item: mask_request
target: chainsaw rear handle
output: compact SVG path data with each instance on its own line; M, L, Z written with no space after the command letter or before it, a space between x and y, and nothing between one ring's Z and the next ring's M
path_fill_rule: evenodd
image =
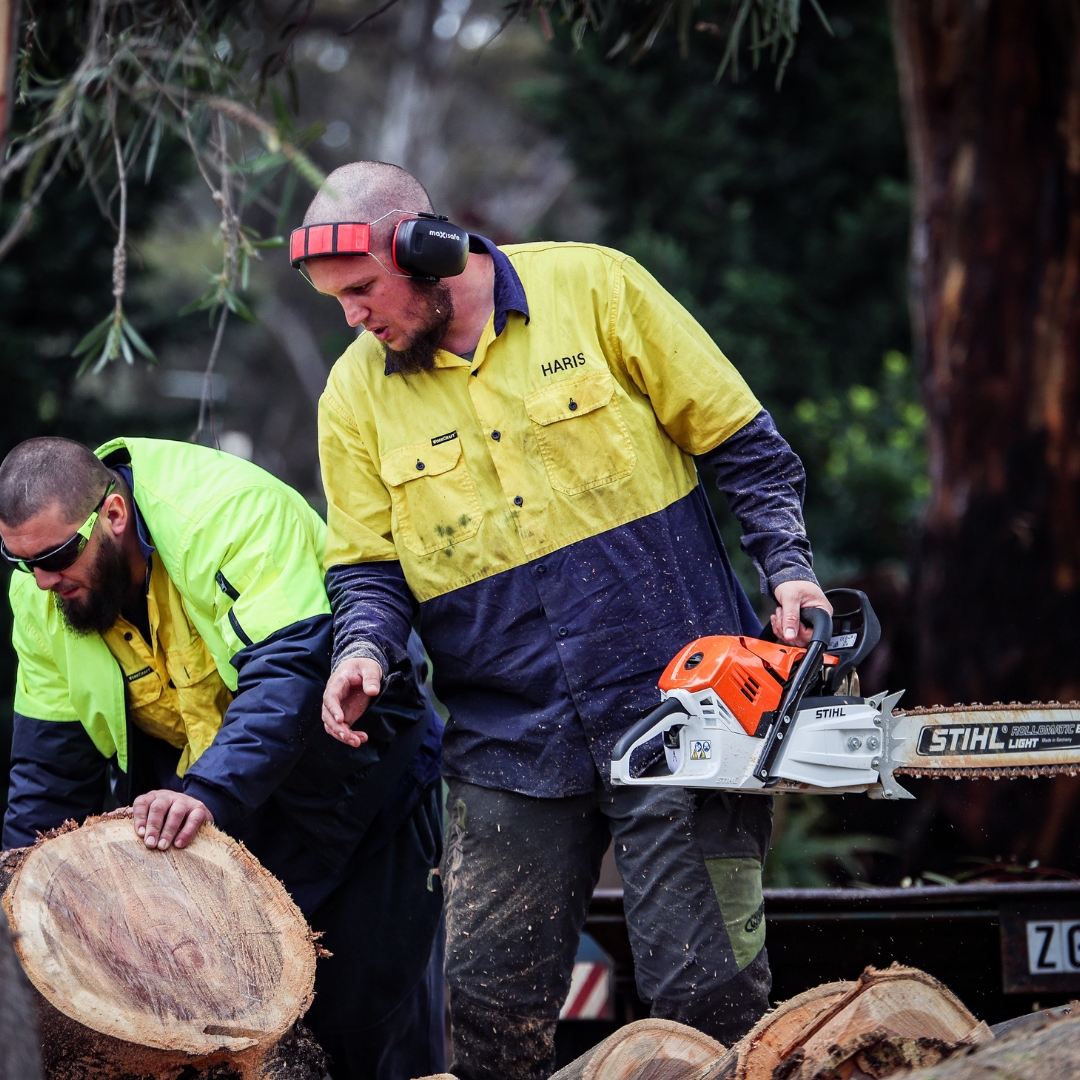
M676 713L686 714L686 707L675 697L669 697L659 706L629 728L617 741L612 752L612 761L620 761L632 751L635 743L660 721Z
M812 629L812 642L818 642L827 647L832 636L832 615L823 608L815 607L803 607L800 612L800 619L802 623Z
M809 627L814 631L812 640L828 643L832 635L832 619L828 612L821 608L813 607L803 607L800 612L800 619L803 624ZM788 643L778 639L772 629L771 623L767 618L758 637L762 640L784 644ZM827 599L832 592L854 592L854 590L833 590L826 594ZM828 635L823 638L819 635L824 630ZM825 624L824 619L830 620Z

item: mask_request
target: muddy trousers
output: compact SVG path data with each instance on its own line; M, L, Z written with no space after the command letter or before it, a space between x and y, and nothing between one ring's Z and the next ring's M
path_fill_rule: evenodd
M310 916L311 927L323 933L320 943L333 954L317 961L314 1002L304 1021L331 1058L332 1080L408 1080L443 1071L445 1059L445 998L440 878L435 872L441 852L440 784L434 786L386 845L364 861Z
M678 788L624 788L559 799L541 799L449 781L448 822L442 867L447 929L446 971L450 994L454 1074L462 1080L545 1080L554 1070L554 1033L559 1011L567 995L577 946L605 850L611 840L625 890L624 903L639 996L651 1005L651 1015L690 1024L729 1045L745 1033L767 1008L771 980L765 948L761 869L771 829L771 800L758 796L700 795Z

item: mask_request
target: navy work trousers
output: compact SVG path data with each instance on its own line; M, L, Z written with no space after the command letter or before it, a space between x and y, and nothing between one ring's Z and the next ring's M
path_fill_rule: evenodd
M771 830L771 800L761 796L700 795L674 787L622 787L569 798L543 799L450 781L447 805L449 820L442 870L446 906L447 962L455 1075L462 1080L543 1080L554 1071L554 1027L569 988L575 953L605 851L611 841L624 886L624 905L640 998L651 1003L652 1015L690 1024L730 1046L766 1011L771 980L764 944L761 869Z
M314 1002L304 1021L331 1058L332 1080L408 1080L441 1072L445 1069L442 891L437 869L441 852L440 786L436 783L389 842L364 861L310 916L311 927L324 933L319 943L334 955L318 960Z

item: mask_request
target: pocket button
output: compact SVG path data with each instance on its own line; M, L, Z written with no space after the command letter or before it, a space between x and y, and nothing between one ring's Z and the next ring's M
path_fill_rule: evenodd
M570 411L574 411L578 408L578 404L575 400L571 398L569 402L568 407Z
M424 462L417 460L416 465L416 470L424 470L425 466Z

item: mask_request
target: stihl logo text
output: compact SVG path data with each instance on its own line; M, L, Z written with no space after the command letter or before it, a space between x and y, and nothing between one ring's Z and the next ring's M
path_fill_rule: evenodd
M918 754L924 756L999 754L1006 753L1059 750L1080 745L1080 725L1068 723L1048 723L1044 724L993 724L935 725L923 727L920 732L917 747Z
M820 708L815 710L815 719L821 719L846 716L844 707L828 707L826 708Z

